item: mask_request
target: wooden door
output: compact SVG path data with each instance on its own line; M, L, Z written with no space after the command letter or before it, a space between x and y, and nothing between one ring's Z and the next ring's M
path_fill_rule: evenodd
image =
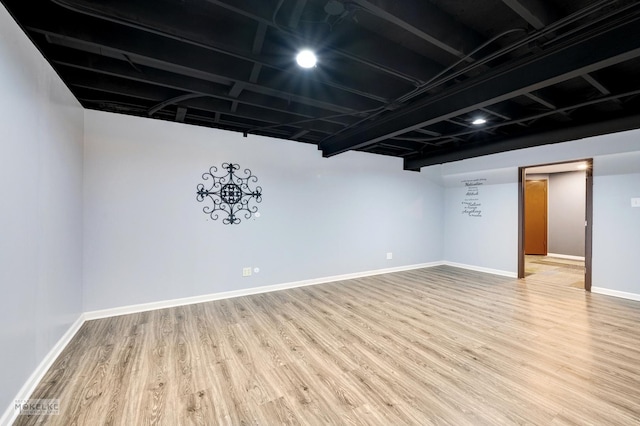
M538 181L526 181L524 199L524 220L525 224L524 241L524 254L547 255L547 180L540 180Z

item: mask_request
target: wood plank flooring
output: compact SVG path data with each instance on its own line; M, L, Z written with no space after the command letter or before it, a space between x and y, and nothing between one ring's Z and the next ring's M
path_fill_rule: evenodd
M85 323L37 388L32 398L60 399L60 416L20 416L15 425L205 425L292 424L396 425L411 424L491 425L512 424L567 425L636 425L640 423L640 303L599 295L546 283L542 275L516 280L442 266L97 320Z
M525 276L538 275L538 278L543 278L545 282L550 284L554 283L558 285L567 286L584 290L585 267L584 261L580 261L557 258L541 255L525 255Z

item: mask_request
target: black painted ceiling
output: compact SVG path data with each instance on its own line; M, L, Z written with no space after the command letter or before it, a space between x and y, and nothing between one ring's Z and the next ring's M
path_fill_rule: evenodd
M279 0L1 0L60 75L84 107L231 130L316 144L327 158L352 149L403 158L406 170L491 153L640 127L640 1L588 0ZM294 55L302 47L316 49L320 63L310 71L298 68ZM479 126L470 123L479 116L488 122Z

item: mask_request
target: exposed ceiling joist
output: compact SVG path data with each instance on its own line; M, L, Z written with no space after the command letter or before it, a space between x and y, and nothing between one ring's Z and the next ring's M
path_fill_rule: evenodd
M90 32L76 26L72 29L59 27L54 23L48 23L29 28L34 31L56 37L60 45L66 45L92 53L100 52L104 54L111 50L113 57L126 55L140 63L171 72L221 83L232 84L238 82L244 83L245 88L257 93L277 97L328 110L340 112L356 112L378 106L379 102L328 88L319 92L312 97L305 94L301 89L282 87L282 83L266 82L255 84L238 76L249 73L243 68L250 65L235 62L231 60L223 60L193 46L178 46L164 51L151 48L153 41L149 39L157 36L140 34L116 36L103 32ZM170 45L172 40L165 40L163 45Z
M503 127L524 122L532 122L549 116L557 112L574 111L582 109L589 106L614 101L618 101L622 98L630 98L640 94L640 89L638 89L581 102L577 104L572 103L557 110L537 113L533 115L523 116L516 119L492 123L488 123L482 126L482 131L494 131ZM453 139L464 136L472 136L480 131L472 126L458 124L469 129L464 131L457 131L454 133L449 133L428 139L426 138L419 138L420 141L428 143L441 143L447 138ZM405 139L403 136L397 136L396 139ZM485 139L486 143L491 143L491 139ZM416 138L405 138L408 140L416 140ZM556 126L561 125L558 122ZM446 120L452 122L454 120ZM567 124L562 123L563 126Z
M299 131L290 137L292 138L290 139L296 140L300 139L303 136L309 133L309 130L304 129Z
M157 112L170 105L173 105L190 99L194 99L203 96L200 94L188 93L190 94L185 94L170 98L170 99L163 101L149 109L147 113L150 116L154 115Z
M132 97L152 102L153 107L148 111L153 114L159 111L166 106L178 103L190 109L196 109L213 113L218 112L225 114L253 120L254 124L248 126L249 130L267 124L282 127L284 123L292 120L292 116L288 114L245 105L233 111L233 102L226 102L215 99L205 98L196 94L178 94L171 90L161 90L156 87L134 84L125 80L119 80L104 76L97 81L88 76L76 75L74 79L74 86L88 90L99 91L120 96L126 98ZM315 131L327 134L331 134L340 129L340 126L329 123L314 120L311 129Z
M258 23L258 24L252 47L252 54L256 55L260 54L265 40L266 33L268 28L266 24L262 22Z
M483 40L479 35L469 28L456 21L451 17L426 1L414 0L354 0L354 3L416 36L459 58L463 57L481 44Z
M418 170L422 167L456 161L513 150L521 149L550 144L574 140L587 137L628 130L637 128L640 121L640 115L631 115L633 116L622 117L599 123L590 123L573 126L566 126L546 132L540 132L508 139L493 143L482 143L471 146L463 150L445 152L436 154L426 157L405 159L403 167L407 170Z
M225 86L215 85L203 80L181 76L168 72L156 69L144 68L139 71L127 66L124 62L91 54L80 57L72 54L62 47L51 52L49 57L54 63L68 67L92 72L98 75L107 75L147 84L151 84L184 92L198 93L202 95L231 102L236 100L228 95ZM322 110L300 104L293 106L290 102L276 98L270 98L251 92L244 92L237 100L242 103L256 107L291 114L291 121L296 121L302 119L316 117L320 114L327 114ZM325 121L344 126L355 121L347 116L328 119L318 118L317 121Z
M335 49L336 53L349 58L398 78L402 78L415 85L428 80L442 71L443 67L433 60L420 55L386 39L381 37L374 32L361 28L355 29L350 26L343 25L333 29L331 33L327 34L327 43L336 45L341 47Z
M553 110L557 109L555 102L553 102L542 95L534 93L525 93L524 96L545 107L549 109Z
M540 29L548 25L556 20L559 14L554 10L550 3L539 0L501 0L509 7L531 25L534 29Z
M426 163L553 140L622 129L630 122L612 120L640 115L640 36L640 0L499 0L489 5L473 0L113 0L0 0L85 108L121 113L154 118L317 144L326 156L353 149L402 158L412 167ZM317 67L303 70L296 65L295 55L303 47L317 51ZM549 137L562 128L580 129ZM479 117L488 120L482 125L470 125ZM536 132L545 136L535 140Z
M104 34L103 40L115 34L121 34L132 43L140 38L148 46L164 45L167 53L179 49L178 43L187 43L193 46L182 46L190 55L207 56L206 52L199 49L210 50L229 56L229 67L234 62L240 64L244 62L246 70L233 71L235 75L248 74L247 70L251 70L254 63L280 70L282 72L291 73L290 78L295 79L301 77L291 72L291 61L277 61L268 56L255 54L249 50L249 45L238 35L230 31L219 31L212 33L212 25L202 18L197 19L184 12L184 8L155 8L143 14L140 10L143 6L137 6L140 0L125 1L116 9L106 4L90 2L86 0L53 0L57 3L63 4L71 10L77 10L91 17L99 17L96 21L89 20L94 34L101 30ZM353 84L347 85L316 74L303 76L308 80L315 80L319 83L327 86L327 90L341 90L380 102L384 102L388 96L393 95L394 91L376 92L368 89L363 80L360 91ZM111 22L129 27L129 30L119 28L107 22ZM82 26L73 33L83 32L87 34L87 28ZM263 36L259 26L255 38ZM169 40L158 39L154 42L154 37L165 37ZM254 39L252 49L257 47ZM96 42L100 44L100 38L96 37Z
M228 93L229 96L233 98L237 98L242 92L244 88L244 84L241 82L235 82L231 88Z
M258 55L261 53L265 38L267 27L264 23L259 23L257 29L254 39L252 49L252 55ZM250 83L257 83L262 66L260 63L254 61L252 70L249 79ZM236 98L239 96L244 89L244 84L236 82L233 86L229 92L229 96Z
M357 28L352 25L343 25L326 34L326 46L340 46L329 49L337 54L393 76L413 82L425 81L439 72L443 68L434 61L419 55L372 32ZM274 11L265 0L240 0L236 1L226 0L206 0L207 2L234 12L263 24L276 30L280 30L272 20ZM307 42L302 34L297 36L295 32L289 35L297 38L299 42Z
M482 107L484 108L480 108L480 111L486 112L487 114L498 117L505 120L509 120L511 117L499 112L494 109L487 107Z
M378 120L361 127L327 139L321 146L324 156L331 156L349 150L362 148L388 138L484 107L577 77L590 72L635 58L640 57L640 39L637 35L639 17L633 14L625 22L586 37L567 42L541 54L513 64L506 64L492 70L477 78L468 80L438 94L418 101L403 110L387 114Z
M436 137L441 136L441 133L424 129L415 129L416 132Z
M228 31L215 31L216 26L230 25L225 22L214 22L211 17L190 13L188 8L180 7L178 3L157 2L152 9L146 6L144 1L138 0L115 0L108 2L98 2L87 0L49 0L68 10L101 20L108 21L176 40L221 52L235 52L235 56L244 59L251 58L250 47L239 34ZM44 4L43 13L52 6ZM248 31L245 27L237 30Z
M295 4L288 23L289 27L295 29L298 27L302 14L307 3L307 0L296 0Z
M601 94L606 95L610 95L611 91L589 74L586 74L581 77L601 93Z
M177 107L177 109L175 119L178 122L184 122L186 117L187 109L186 107Z

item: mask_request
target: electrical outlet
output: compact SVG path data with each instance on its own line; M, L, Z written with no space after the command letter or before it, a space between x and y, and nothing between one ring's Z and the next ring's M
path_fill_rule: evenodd
M640 207L640 198L631 198L631 207Z
M386 259L389 260L391 260L393 257L393 253L389 252L386 255Z
M242 275L243 277L247 277L252 275L252 268L250 267L244 267L242 271Z

